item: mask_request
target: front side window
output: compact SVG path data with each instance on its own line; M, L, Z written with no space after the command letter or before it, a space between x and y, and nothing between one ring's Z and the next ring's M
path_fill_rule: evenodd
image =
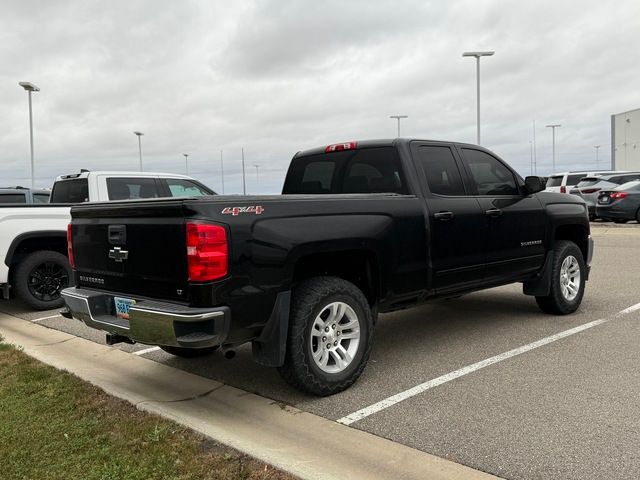
M140 199L147 198L159 198L159 194L156 182L154 178L135 178L113 177L106 180L109 199L114 200Z
M449 147L445 146L422 146L418 148L418 161L426 177L429 189L433 194L452 196L464 195L466 194L460 172L453 153Z
M49 194L43 193L37 193L33 194L33 202L36 203L48 203L49 201Z
M503 164L494 157L482 151L471 149L463 148L464 160L469 170L469 172L475 184L478 195L518 195L519 191L513 173Z
M189 197L204 196L212 194L205 190L192 181L181 179L172 179L168 178L166 181L170 191L172 197Z

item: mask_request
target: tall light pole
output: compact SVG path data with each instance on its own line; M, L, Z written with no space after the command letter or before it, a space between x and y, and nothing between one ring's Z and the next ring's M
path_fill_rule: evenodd
M406 115L392 115L388 118L397 119L397 136L399 139L400 135L400 120L408 118L408 116Z
M547 128L551 128L552 130L552 173L555 173L556 168L555 157L555 128L559 128L563 125L559 124L552 124L550 125L546 125Z
M220 153L220 157L221 175L222 189L222 193L223 195L225 190L224 183L224 172L223 155L223 151L221 148Z
M254 164L254 166L256 169L256 183L259 183L259 169L260 165L258 164Z
M532 175L534 174L533 161L533 142L531 141L529 141L530 145L530 174Z
M478 146L481 142L480 125L480 57L486 56L490 56L494 55L495 51L477 51L473 52L465 52L461 55L464 57L476 57L476 69L477 91L477 142Z
M144 133L137 131L132 132L138 137L139 149L139 168L141 172L143 170L142 165L142 158L141 141L141 137L142 135L143 137Z
M597 145L593 147L596 149L596 169L600 168L599 167L599 151L600 145Z
M32 83L28 82L19 82L19 86L25 89L28 93L29 116L30 138L30 159L31 181L31 186L33 189L35 185L34 160L34 152L33 133L32 110L32 92L40 91L40 88Z
M188 158L189 154L184 153L182 154L185 158L185 169L186 175L189 175L188 162Z
M244 150L243 147L241 151L242 155L242 168L243 188L243 195L246 195L246 184L245 167L245 163Z

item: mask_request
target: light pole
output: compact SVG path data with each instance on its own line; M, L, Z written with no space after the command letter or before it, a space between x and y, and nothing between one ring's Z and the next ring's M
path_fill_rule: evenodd
M494 55L495 51L477 51L473 52L465 52L461 55L464 57L476 57L476 69L477 91L477 142L478 146L481 142L480 127L480 57L486 56L490 56Z
M185 158L185 169L186 175L189 175L188 162L188 158L189 154L184 153L182 154Z
M33 189L35 185L34 160L34 152L33 133L32 110L32 92L40 91L40 88L32 83L28 82L19 82L19 86L25 89L28 93L29 116L30 136L30 158L31 180L31 186Z
M397 136L399 139L400 135L400 120L408 118L408 116L406 115L392 115L388 118L397 119Z
M553 124L549 125L546 125L547 128L551 128L552 130L552 173L555 173L555 168L556 170L555 163L555 129L560 127L563 125L559 124Z
M221 148L220 153L220 158L221 174L222 190L222 194L224 194L224 189L225 191L224 184L224 172L223 155L223 151Z
M256 169L256 182L258 185L259 181L259 169L260 165L258 164L254 164L254 166Z
M596 169L600 168L599 167L599 151L600 145L597 145L593 147L596 149Z
M242 168L243 188L243 195L246 195L246 184L245 167L245 163L244 150L242 147L241 151L242 155Z
M142 158L141 141L141 137L142 135L143 137L144 133L137 131L132 132L138 137L139 149L139 168L141 172L143 170L142 165Z

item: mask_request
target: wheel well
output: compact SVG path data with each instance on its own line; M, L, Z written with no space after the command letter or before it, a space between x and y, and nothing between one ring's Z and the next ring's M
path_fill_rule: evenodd
M554 240L568 240L577 244L581 251L586 262L588 254L588 235L587 230L584 226L578 225L563 225L556 229Z
M46 236L44 237L33 237L24 239L13 249L10 264L11 268L12 267L19 263L25 256L36 251L47 250L55 251L67 256L67 244L65 236Z
M377 263L375 253L366 251L350 250L346 251L313 254L301 258L296 262L293 279L294 284L311 277L318 276L336 276L351 282L361 290L371 306L375 304L379 296Z

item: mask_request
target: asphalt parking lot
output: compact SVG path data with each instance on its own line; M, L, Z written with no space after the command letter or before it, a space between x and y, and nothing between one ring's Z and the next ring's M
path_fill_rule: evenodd
M401 443L506 478L638 478L640 471L640 401L639 351L640 305L640 225L613 228L597 225L593 230L596 246L591 275L581 310L568 317L552 317L539 311L533 298L522 295L520 285L501 287L384 316L378 321L371 360L359 382L347 391L328 398L308 397L288 387L274 370L253 364L249 345L238 350L234 360L226 360L220 353L194 360L181 359L145 345L119 345L114 347L250 391ZM104 335L51 312L31 312L17 301L0 302L0 310L40 324L104 343ZM369 407L396 396L381 409Z

